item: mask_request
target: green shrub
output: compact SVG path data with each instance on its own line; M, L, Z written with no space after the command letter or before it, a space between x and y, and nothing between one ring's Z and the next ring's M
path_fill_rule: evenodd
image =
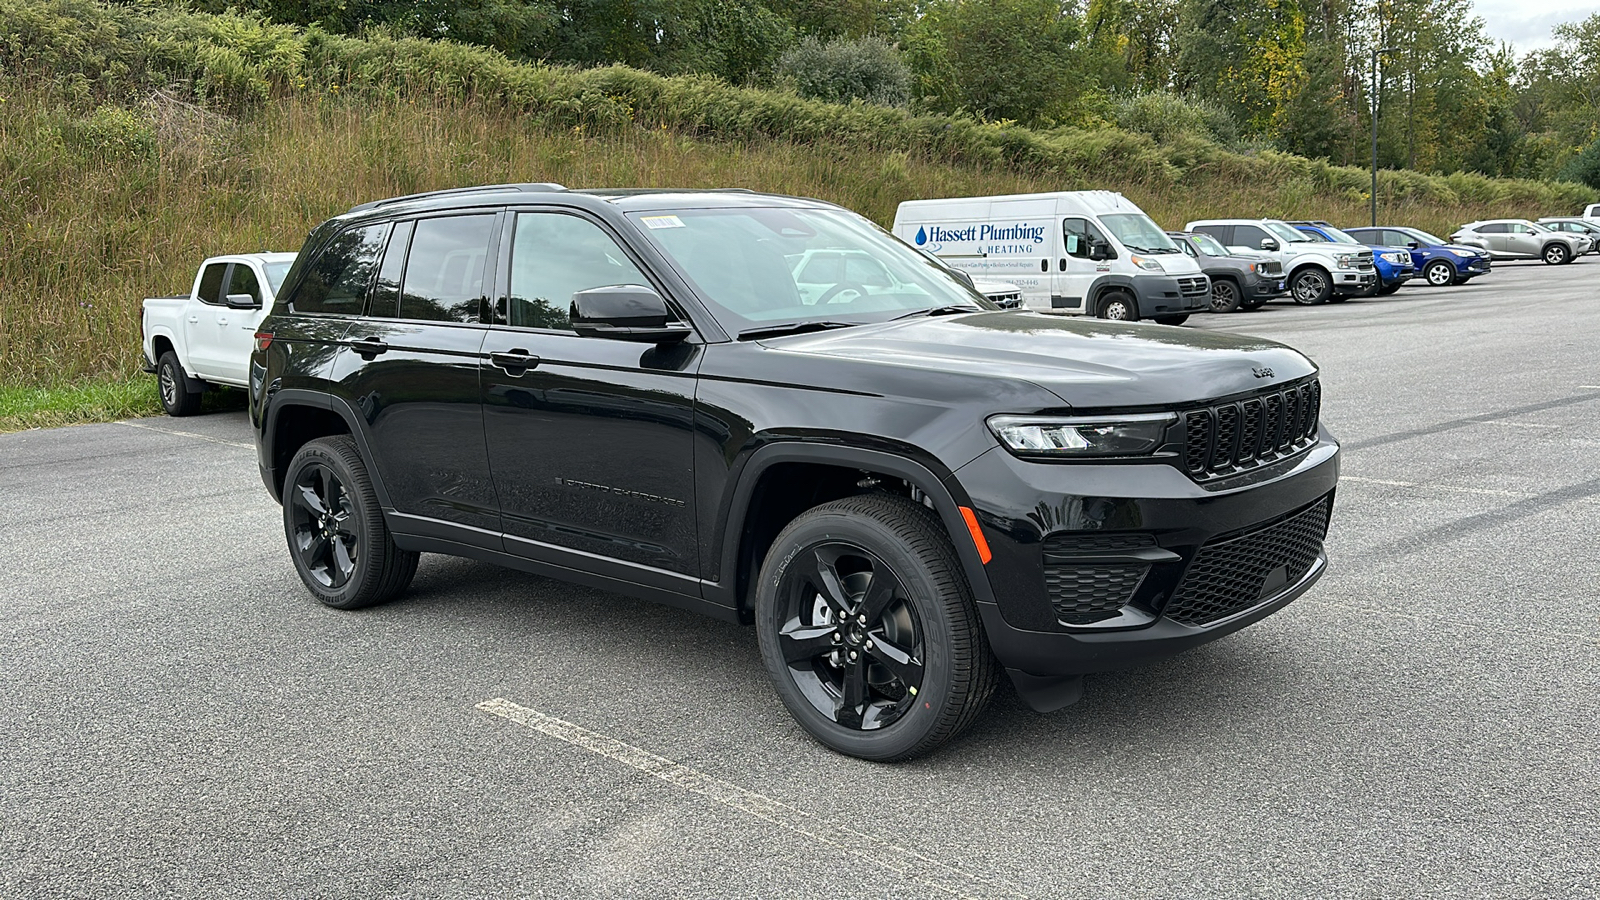
M1188 99L1163 91L1153 91L1124 97L1114 101L1112 111L1116 125L1126 130L1147 134L1164 144L1175 142L1182 136L1199 136L1229 147L1239 140L1238 124L1224 107L1214 101L1199 99Z
M154 129L149 121L123 108L107 105L96 108L89 116L64 123L60 130L64 148L85 158L108 163L116 163L150 159L155 155L157 144Z
M904 107L909 104L911 93L911 72L888 41L871 36L855 40L840 39L824 43L813 37L807 37L780 57L777 68L778 86L789 88L804 97L831 103L845 103L855 100L887 106Z
M1562 168L1559 177L1564 181L1581 183L1593 188L1600 189L1600 138L1598 138L1570 159Z

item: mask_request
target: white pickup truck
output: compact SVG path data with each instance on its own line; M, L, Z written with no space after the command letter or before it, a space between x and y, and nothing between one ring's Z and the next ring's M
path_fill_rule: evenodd
M144 371L157 375L162 406L170 416L187 416L199 412L201 395L210 385L247 386L247 370L256 328L271 307L276 292L295 259L295 253L260 253L212 257L202 263L189 295L145 299L143 303L143 343Z

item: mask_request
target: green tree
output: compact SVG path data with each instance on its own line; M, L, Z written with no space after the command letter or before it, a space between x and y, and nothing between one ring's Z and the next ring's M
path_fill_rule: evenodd
M825 43L809 35L783 54L778 63L777 83L809 98L840 103L856 99L888 106L904 107L909 103L911 90L911 73L893 47L881 38L839 39Z
M933 0L918 21L907 30L905 40L907 59L915 76L918 98L931 109L943 112L967 111L989 119L1009 119L1031 124L1051 124L1070 120L1080 113L1086 95L1096 92L1093 80L1079 66L1072 47L1079 33L1079 19L1065 11L1057 0Z

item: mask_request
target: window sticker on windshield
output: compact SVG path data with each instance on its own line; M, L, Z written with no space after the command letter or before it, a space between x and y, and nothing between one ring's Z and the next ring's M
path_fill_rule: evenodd
M654 229L677 228L685 227L683 222L675 215L660 215L656 216L647 216L641 217L641 221L649 228Z

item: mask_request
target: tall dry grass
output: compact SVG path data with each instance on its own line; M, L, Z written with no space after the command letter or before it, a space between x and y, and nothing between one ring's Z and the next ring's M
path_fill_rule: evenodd
M1195 218L1238 215L1326 218L1342 225L1366 219L1366 196L1285 164L1284 177L1267 180L1223 166L1193 166L1181 183L1141 183L1114 169L1071 179L1007 166L950 163L900 151L814 141L801 145L780 140L720 141L627 122L603 128L551 126L498 105L459 101L347 98L334 89L269 100L228 119L159 94L132 109L72 107L48 87L0 83L0 386L41 386L85 378L120 379L137 371L141 298L187 291L199 261L207 255L263 249L296 250L310 227L358 202L428 189L510 181L556 181L571 187L740 187L823 198L889 224L899 201L913 198L1026 192L1090 186L1121 190L1168 228ZM1417 201L1384 210L1383 218L1443 233L1473 217L1559 212L1477 202Z

